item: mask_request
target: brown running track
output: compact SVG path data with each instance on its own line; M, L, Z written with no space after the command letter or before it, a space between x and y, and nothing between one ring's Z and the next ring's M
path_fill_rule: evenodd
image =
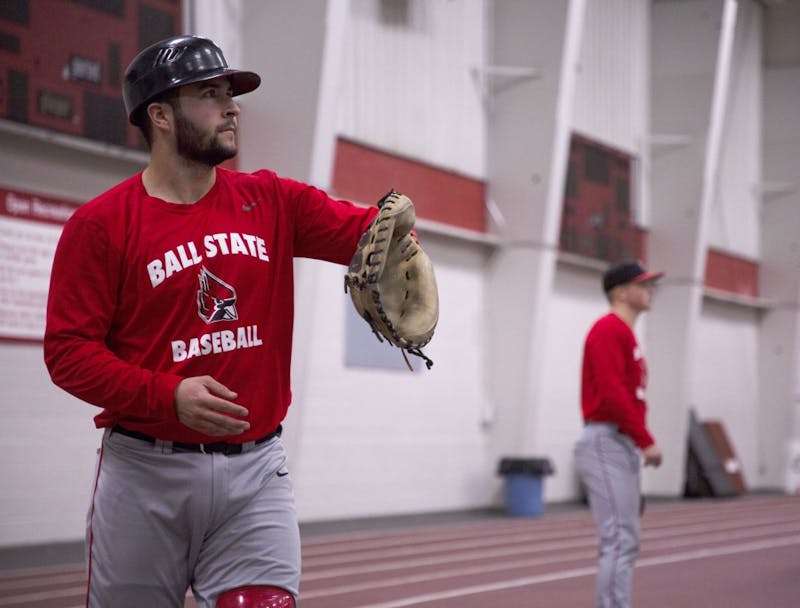
M340 531L303 531L303 571L300 608L551 608L592 608L596 549L595 531L586 507L550 509L538 518L518 518L490 515L458 521L356 529L343 523ZM649 506L643 518L641 550L634 577L634 605L640 608L800 608L800 496L758 495L732 499L663 501ZM81 563L21 570L0 569L0 608L77 608L84 605L85 577ZM189 594L184 608L196 608Z

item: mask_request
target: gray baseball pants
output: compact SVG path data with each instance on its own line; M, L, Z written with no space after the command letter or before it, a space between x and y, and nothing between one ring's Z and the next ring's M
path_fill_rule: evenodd
M189 586L200 608L212 608L220 592L246 585L272 585L282 587L297 596L300 576L300 540L291 481L286 466L286 456L279 436L236 455L173 452L171 443L158 441L154 444L107 430L98 454L95 487L87 519L88 607L93 608L183 607Z
M641 463L639 451L631 439L618 431L616 425L610 424L589 423L585 426L582 434L575 446L574 453L577 471L587 491L591 512L597 528L599 543L598 570L596 582L596 608L629 608L631 604L632 581L634 564L639 549L640 503L640 477Z

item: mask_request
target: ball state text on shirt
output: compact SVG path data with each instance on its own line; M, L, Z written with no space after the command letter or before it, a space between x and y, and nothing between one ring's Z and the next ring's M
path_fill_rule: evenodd
M231 232L205 235L203 239L204 253L206 258L212 258L218 255L247 255L263 261L269 261L265 240L254 235ZM162 257L151 261L147 265L147 270L151 283L154 288L161 284L165 279L182 270L200 263L205 258L199 252L195 242L190 241L164 253Z

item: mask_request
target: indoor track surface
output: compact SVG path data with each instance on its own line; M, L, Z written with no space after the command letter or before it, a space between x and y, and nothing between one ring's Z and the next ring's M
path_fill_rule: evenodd
M588 508L563 506L534 518L514 518L496 514L427 523L357 526L306 527L303 531L303 569L300 608L577 608L593 606L596 540ZM800 497L756 495L729 499L681 500L649 504L642 521L642 546L634 577L634 606L641 608L794 608L800 607ZM82 563L21 570L0 570L0 608L77 608L82 606L85 581ZM197 606L189 594L185 608Z

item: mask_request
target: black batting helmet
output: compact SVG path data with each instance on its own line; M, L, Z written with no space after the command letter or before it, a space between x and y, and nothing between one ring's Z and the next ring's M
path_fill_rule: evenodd
M133 124L139 126L143 125L143 111L149 103L167 91L181 86L225 76L229 77L234 95L250 92L259 86L261 79L256 73L229 68L221 49L209 39L193 35L173 37L157 42L138 53L126 70L123 88L123 98L129 121Z

